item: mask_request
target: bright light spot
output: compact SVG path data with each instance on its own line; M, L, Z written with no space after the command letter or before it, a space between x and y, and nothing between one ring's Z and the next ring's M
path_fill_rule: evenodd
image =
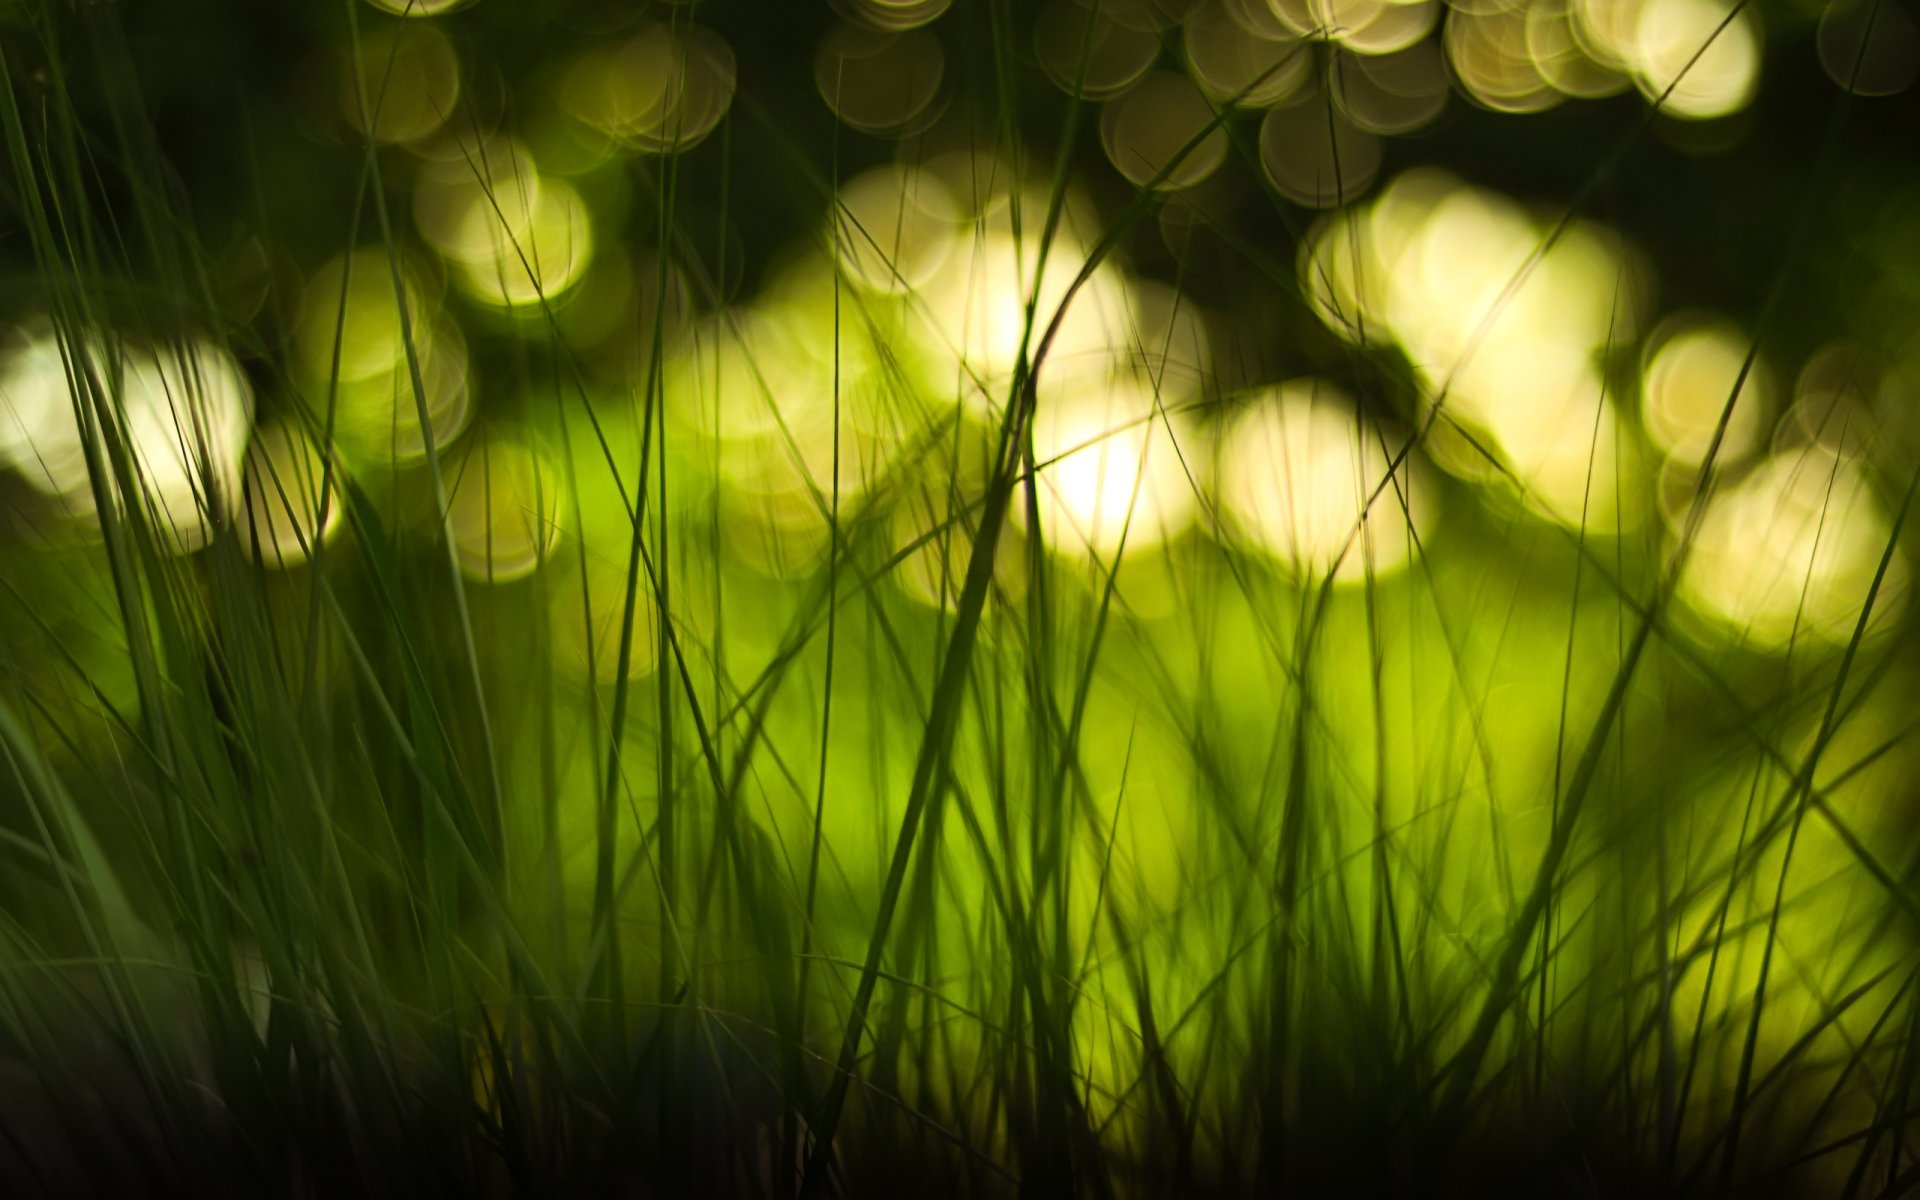
M562 501L559 478L533 444L519 435L491 432L472 441L448 480L448 528L459 567L472 580L489 583L507 582L526 577L550 556L557 542Z
M403 258L398 269L406 300L406 320L395 292L394 269L383 248L369 247L330 261L314 271L304 292L295 332L295 369L315 425L331 429L343 449L365 461L396 465L425 458L429 445L444 445L464 428L470 408L466 346L456 325L437 313L438 301L427 289L424 274ZM414 369L417 365L421 389L414 388ZM425 407L427 428L422 428L421 407Z
M1127 348L1131 302L1126 282L1114 269L1103 266L1070 298L1067 293L1087 253L1072 237L1059 237L1051 247L1037 291L1030 340L1028 336L1028 302L1036 297L1039 239L1033 235L1017 241L1011 234L997 231L983 235L967 253L953 254L927 289L925 314L932 324L927 352L935 361L934 388L958 390L980 414L992 417L1006 401L1006 389L1024 345L1029 357L1038 352L1043 335L1058 315L1061 326L1049 348L1044 371L1074 371L1109 364Z
M1148 551L1178 536L1192 524L1195 509L1193 473L1200 468L1184 419L1157 406L1150 383L1139 378L1068 374L1042 387L1033 419L1033 453L1038 470L1035 484L1041 529L1050 550L1070 558L1130 556ZM1022 506L1015 506L1016 518L1025 521Z
M367 35L354 50L353 60L342 66L340 101L343 114L353 126L378 142L410 143L431 135L449 119L461 95L460 64L451 43L437 27L425 24L408 24Z
M1744 480L1711 498L1678 588L1680 597L1696 611L1742 635L1748 645L1777 652L1796 642L1844 643L1850 639L1893 530L1864 469L1817 446L1802 454L1776 455L1763 461ZM1903 557L1896 552L1875 602L1869 628L1884 628L1904 609L1910 576Z
M383 247L366 247L321 265L307 280L294 337L298 368L306 379L324 382L336 375L341 382L368 380L404 367L408 332L418 337L438 305L422 274L402 256L396 268Z
M460 240L471 255L456 264L468 294L486 303L502 307L523 307L553 300L579 280L593 254L592 229L586 205L572 185L561 179L541 178L532 203L521 221L503 220L501 212L485 197L471 198L461 229Z
M1475 102L1495 111L1515 113L1539 112L1557 105L1564 98L1544 74L1529 45L1527 13L1524 9L1517 8L1475 13L1456 11L1449 15L1443 36L1447 57L1462 88Z
M879 167L857 176L842 188L835 214L835 248L848 278L867 291L883 294L914 290L924 286L956 247L960 234L960 204L934 174L905 167Z
M1183 42L1186 63L1195 81L1214 101L1256 108L1277 104L1298 91L1312 75L1313 55L1308 43L1281 28L1273 38L1251 34L1225 7L1213 3L1190 14L1184 23Z
M50 491L69 491L77 474L79 483L85 485L84 460L69 465L60 458L75 429L67 362L53 328L44 324L18 337L0 361L0 465L10 466L30 476L47 476ZM85 361L75 364L76 373L85 371L89 361L97 371L104 371L105 354L96 346L87 347Z
M1576 6L1580 0L1536 0L1526 8L1526 39L1530 58L1542 77L1556 90L1569 97L1595 99L1617 94L1631 84L1627 77L1617 69L1619 58L1592 50L1583 39ZM1630 6L1620 2L1616 7Z
M1386 55L1405 50L1421 42L1432 29L1439 17L1440 6L1432 0L1310 0L1310 5L1327 35L1353 52L1364 55Z
M1745 108L1756 92L1760 45L1758 26L1750 4L1735 10L1723 0L1642 0L1631 46L1630 64L1637 84L1650 101L1663 99L1662 111L1684 118L1705 119L1727 115Z
M1565 526L1607 534L1638 523L1643 506L1639 491L1642 467L1597 367L1583 355L1548 352L1532 356L1515 346L1491 353L1486 361L1499 361L1499 390L1481 393L1483 410L1475 424L1491 438L1510 474L1522 502L1533 511Z
M1101 114L1102 141L1110 161L1127 179L1144 188L1175 189L1193 186L1214 173L1224 161L1228 150L1226 135L1216 124L1216 110L1195 85L1185 77L1168 73L1150 75L1125 96L1109 104Z
M1886 376L1885 362L1865 346L1845 339L1825 344L1808 359L1797 380L1793 405L1776 438L1776 446L1792 441L1815 442L1843 455L1854 456L1882 451L1885 431L1869 397L1880 390Z
M775 314L756 307L725 312L701 324L664 368L663 396L669 418L694 435L731 445L780 435L781 428L812 427L830 420L832 396L831 359L825 360L825 373L815 367L815 356L796 344Z
M239 530L242 551L269 568L291 568L309 560L316 546L316 530L322 540L333 535L339 525L342 505L336 488L330 487L323 505L322 486L326 480L325 463L319 451L297 426L290 422L279 422L256 429L245 460L243 487L246 501ZM324 528L319 524L323 506L326 512Z
M1684 319L1673 322L1656 336L1642 375L1643 416L1648 436L1660 451L1687 466L1703 463L1737 381L1741 384L1715 461L1721 468L1742 460L1759 447L1768 426L1771 386L1764 364L1756 360L1743 381L1740 377L1752 344L1733 324L1722 320Z
M1451 441L1436 457L1450 472L1483 484L1518 486L1527 506L1557 522L1605 529L1632 522L1641 509L1631 482L1640 464L1611 397L1606 396L1598 365L1606 350L1634 338L1644 290L1631 253L1611 232L1583 222L1566 226L1542 253L1547 228L1516 204L1431 170L1402 174L1371 206L1327 220L1311 234L1300 258L1301 283L1314 309L1331 328L1355 343L1399 342L1411 361L1431 402L1445 405L1434 435ZM1488 463L1476 444L1499 459Z
M188 553L209 543L236 499L240 464L252 420L253 392L237 363L221 348L205 340L118 353L91 346L86 358L116 421L110 427L97 424L103 416L88 399L85 428L51 334L39 336L7 363L3 378L8 422L7 450L12 464L36 490L55 499L71 514L85 516L97 511L87 453L92 443L108 476L102 483L108 495L121 496L112 445L124 445L149 515L172 552Z
M1228 426L1221 443L1219 501L1228 525L1241 537L1269 553L1288 571L1308 580L1331 576L1345 583L1395 573L1407 564L1417 534L1430 526L1435 502L1406 459L1392 474L1387 469L1402 443L1360 416L1349 398L1330 384L1303 378L1259 394Z

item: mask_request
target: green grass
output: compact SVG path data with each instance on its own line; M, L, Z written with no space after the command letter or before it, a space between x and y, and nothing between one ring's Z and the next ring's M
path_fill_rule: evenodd
M891 152L831 118L771 45L810 20L739 3L653 15L715 23L742 61L730 113L684 154L623 154L565 170L636 298L597 333L600 276L506 314L460 295L456 268L429 255L409 205L420 162L355 134L304 149L261 94L193 140L148 57L167 21L96 6L11 17L4 35L6 317L43 314L61 343L92 515L66 514L11 475L0 548L0 1175L9 1193L841 1195L1899 1195L1916 1186L1910 1087L1920 1045L1911 640L1895 625L1916 468L1894 432L1876 443L1871 476L1892 520L1844 636L1767 649L1689 613L1678 592L1712 502L1740 477L1717 461L1735 411L1730 394L1671 531L1599 517L1614 479L1590 453L1582 520L1555 524L1525 509L1533 484L1384 338L1338 339L1313 316L1295 253L1314 216L1267 195L1194 213L1214 260L1154 250L1166 196L1100 182L1099 113L1046 88L1019 4L960 4L944 19L953 128L1034 188L1011 196L1013 234L1087 295L1116 264L1208 297L1233 330L1197 393L1159 392L1139 427L1164 433L1201 513L1193 530L1161 543L1135 486L1113 543L1089 552L1048 506L1074 446L1048 454L1042 416L1068 322L1028 291L1009 372L968 376L908 334L938 300L874 294L833 255L888 255L891 231L829 218L838 186ZM1350 513L1357 578L1289 570L1216 507L1214 440L1265 384L1308 373L1341 381L1386 466L1366 500L1384 512L1442 501L1397 573L1361 511ZM201 395L194 339L212 337L245 365L257 419L287 422L323 449L309 469L194 482L208 544L183 555L167 514L146 506L121 345L149 349ZM1854 102L1821 94L1823 126L1789 122L1773 134L1784 201L1763 206L1765 299L1741 375L1803 351L1818 289L1858 288L1867 328L1911 317L1831 225L1839 193L1878 164ZM1502 308L1579 219L1643 214L1644 177L1677 156L1655 105L1609 101L1604 147L1550 173L1538 245L1501 293ZM303 296L294 271L369 246L400 351L391 430L353 428L352 295ZM434 424L434 319L465 329L475 425L398 464L400 438ZM751 303L792 286L826 424L791 422L792 347L753 341ZM462 53L527 73L526 103L500 119L539 142L539 65L511 59L519 26L458 26ZM262 488L322 502L287 570L243 513ZM455 113L456 158L501 222L518 201L472 106ZM241 214L272 265L244 313L209 211ZM1499 160L1506 124L1464 120L1397 162ZM382 14L347 3L274 35L355 45ZM1255 130L1230 109L1184 148L1225 132L1229 171L1260 178ZM1606 380L1636 400L1639 335L1607 333ZM751 452L795 488L756 494L722 482ZM1428 471L1440 438L1478 460L1481 484ZM557 245L513 240L503 268L537 276ZM363 127L398 76L351 78ZM210 197L174 157L246 182ZM298 361L302 322L320 322L325 369ZM724 378L745 409L687 399ZM287 168L304 154L340 173L321 182ZM1721 292L1680 279L1675 308ZM749 452L723 422L763 425Z

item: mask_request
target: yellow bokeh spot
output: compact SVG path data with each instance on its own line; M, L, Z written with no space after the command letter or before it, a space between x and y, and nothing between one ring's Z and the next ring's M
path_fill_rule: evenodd
M242 551L268 568L282 569L296 566L310 559L319 541L331 536L338 528L342 509L337 486L328 486L323 500L323 484L328 483L324 458L298 426L290 422L276 422L256 429L246 457L243 484L245 495L244 517L239 530Z
M1722 0L1642 0L1627 51L1636 82L1645 96L1661 103L1662 111L1684 118L1701 119L1723 116L1745 108L1756 92L1760 50L1759 30L1751 4L1736 8Z
M1229 145L1224 131L1216 124L1216 108L1193 83L1180 75L1161 73L1150 76L1103 110L1101 124L1102 140L1111 163L1135 185L1169 190L1190 187L1212 175L1224 163Z
M1178 536L1192 524L1196 508L1192 473L1201 467L1185 419L1158 406L1150 382L1137 377L1066 373L1046 383L1038 395L1033 421L1036 507L1048 549L1070 558L1128 556L1144 553ZM1016 518L1024 522L1027 514L1016 506Z
M430 136L445 124L461 97L460 63L450 41L435 25L408 24L369 34L353 49L353 60L343 65L340 90L341 111L354 127L379 142L410 143Z
M508 582L529 576L550 556L558 540L562 507L561 480L542 453L522 435L491 431L471 442L447 481L448 497L447 527L461 571L475 582L496 583Z
M470 197L457 237L465 252L456 267L467 293L487 304L509 308L538 305L558 297L580 279L592 257L594 247L591 222L585 202L571 184L561 179L540 177L531 203L517 221L503 212L486 196Z
M1353 581L1395 573L1407 564L1418 532L1431 522L1435 502L1406 457L1391 473L1389 469L1403 442L1360 416L1349 397L1328 383L1302 378L1258 394L1230 424L1221 439L1219 502L1227 528L1301 578Z
M1780 651L1795 643L1843 644L1852 636L1893 529L1864 468L1817 445L1799 453L1773 455L1756 466L1748 476L1710 499L1679 585L1679 595L1695 611L1740 635L1747 644L1763 650ZM1874 603L1870 629L1888 625L1905 606L1910 575L1903 557L1895 552Z
M1659 450L1685 466L1702 464L1738 381L1740 386L1715 460L1724 467L1742 460L1759 447L1766 429L1771 387L1765 365L1757 360L1741 379L1752 343L1728 321L1676 319L1656 338L1642 376L1643 419L1650 439Z

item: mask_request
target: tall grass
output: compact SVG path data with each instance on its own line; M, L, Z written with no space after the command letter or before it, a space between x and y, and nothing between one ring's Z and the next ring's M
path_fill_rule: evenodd
M889 231L834 217L838 187L875 153L848 130L815 140L745 70L733 111L696 152L634 158L588 180L628 196L643 266L614 374L581 347L559 298L471 318L479 422L407 467L354 448L340 424L353 280L319 301L274 282L244 317L141 83L151 72L111 6L39 10L3 47L9 304L51 322L85 451L90 514L60 514L17 486L0 551L0 1180L16 1194L1075 1194L1896 1195L1912 1188L1916 997L1910 642L1883 629L1916 478L1911 462L1882 463L1895 518L1848 637L1768 654L1702 631L1674 595L1713 496L1734 399L1819 259L1852 125L1847 104L1813 137L1750 350L1673 532L1529 516L1528 481L1454 418L1395 350L1341 343L1313 325L1294 259L1305 218L1274 200L1264 246L1227 220L1198 219L1245 278L1173 282L1288 314L1192 397L1152 405L1202 511L1196 531L1157 543L1132 488L1116 548L1085 549L1047 507L1064 458L1036 450L1035 425L1063 317L1030 280L1012 372L934 387L898 329L926 299L877 300L846 276L849 256L888 255ZM1375 574L1375 525L1352 512L1353 577L1288 569L1214 510L1212 443L1179 421L1226 424L1254 385L1312 369L1354 389L1385 463L1366 503L1413 514L1430 439L1472 446L1487 485L1440 480L1446 520L1403 522L1409 566ZM975 148L1041 188L1009 187L1013 232L1076 291L1142 247L1165 200L1150 188L1122 196L1090 232L1073 196L1098 119L1081 101L1034 95L1025 13L1002 0L954 9L955 100ZM245 363L258 405L320 446L313 472L225 481L203 428L190 431L205 546L187 554L143 487L119 344L149 347L197 391L195 338L211 335ZM261 234L333 253L373 245L405 352L396 429L435 421L402 157L368 139L337 148L350 202L322 231L278 229L271 134L220 151L248 164ZM772 271L770 239L827 263L808 327L829 345L830 453L808 459L737 303ZM687 421L674 389L709 386L744 361L773 445L807 484L788 512L724 495L720 407ZM1560 206L1502 303L1561 236L1644 170L1657 118L1635 116ZM264 488L316 498L288 571L243 514ZM474 500L531 537L533 570L508 579L490 528L476 572L458 524ZM318 387L288 364L294 310L332 312L331 366ZM455 121L465 167L505 218L513 173ZM517 493L492 455L514 433L552 466ZM855 405L887 424L892 458L866 461ZM1181 153L1223 129L1242 168L1260 153L1227 111ZM751 21L798 22L740 3L728 29L750 66ZM353 78L365 128L392 79ZM348 3L325 19L351 43L369 12ZM953 395L979 392L991 417L962 416ZM1589 499L1623 484L1593 466Z

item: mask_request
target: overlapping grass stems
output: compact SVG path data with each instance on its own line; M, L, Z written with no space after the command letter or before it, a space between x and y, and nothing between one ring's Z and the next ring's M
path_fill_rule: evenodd
M173 348L223 310L189 202L156 137L112 7L40 13L27 74L7 43L8 216L35 269L9 285L51 316L68 349L100 531L83 545L16 530L5 541L0 794L0 1159L10 1186L48 1191L410 1194L619 1189L638 1194L1381 1192L1501 1186L1568 1194L1898 1193L1917 1179L1906 1143L1920 1008L1913 986L1914 856L1858 828L1912 760L1907 727L1848 737L1905 686L1905 644L1866 633L1914 492L1907 486L1861 618L1842 651L1788 653L1783 667L1722 655L1673 627L1667 604L1712 487L1736 380L1675 543L1477 515L1463 502L1398 579L1293 578L1233 539L1179 539L1144 560L1172 594L1172 617L1136 613L1119 562L1062 560L1045 545L1030 424L1057 323L1033 299L980 491L939 496L945 519L903 551L884 532L915 483L910 465L843 505L837 393L826 564L798 582L755 581L727 566L721 513L669 506L684 453L662 411L665 308L633 333L647 366L626 395L590 382L547 311L506 349L560 447L570 511L610 486L624 527L616 629L587 622L588 663L613 656L610 679L567 672L548 595L593 613L587 557L565 540L528 582L488 589L462 581L443 519L410 517L394 493L324 459L348 532L280 575L233 531L177 558L142 507L115 375L79 348L112 328ZM1023 168L1017 11L1005 1L958 10L978 50L982 144ZM693 238L675 157L634 166L655 239L715 304L731 251ZM385 246L402 321L410 310L381 152L368 144L338 244ZM958 595L937 611L905 601L891 580L914 550L953 538L966 547ZM1087 114L1066 106L1045 211L1014 216L1044 261L1055 239ZM1776 302L1814 251L1812 203L1834 177L1824 156L1773 275ZM1644 123L1597 166L1505 295L1629 161ZM1410 411L1417 386L1402 362L1352 351L1378 409ZM268 387L288 389L269 326L221 327ZM1083 284L1159 201L1148 189L1112 217L1076 278ZM1404 505L1399 469L1447 416L1443 387L1369 503ZM794 144L783 169L824 211L841 174ZM835 287L835 338L871 336L859 293ZM1286 248L1245 258L1276 292L1299 288ZM428 439L425 503L444 515L454 480ZM744 94L733 117L778 145L780 120ZM333 384L303 408L321 445L332 444ZM428 425L421 359L407 329L407 376ZM1023 560L1025 591L1002 588L1003 541ZM1846 129L1839 99L1823 155Z

